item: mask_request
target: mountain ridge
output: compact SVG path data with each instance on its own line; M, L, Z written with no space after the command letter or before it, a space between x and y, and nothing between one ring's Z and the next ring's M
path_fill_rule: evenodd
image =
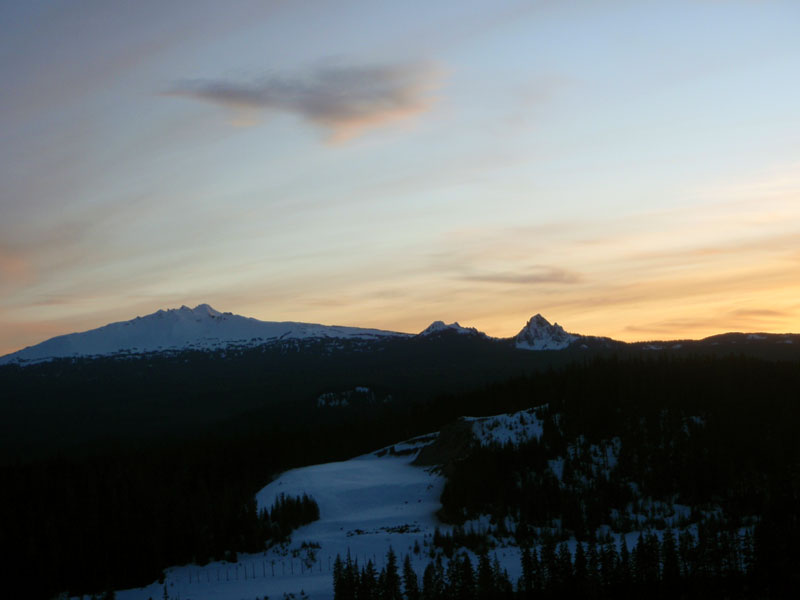
M568 332L558 323L551 323L539 313L530 318L515 336L504 338L493 337L473 327L465 327L456 322L435 321L417 334L370 328L287 321L266 321L217 310L203 302L192 309L185 305L175 309L160 309L150 314L108 324L94 329L57 336L0 357L0 365L29 365L58 359L140 355L151 353L191 351L214 351L229 348L251 348L287 342L323 341L329 343L356 341L367 344L381 340L426 339L432 340L448 337L483 340L510 344L515 349L529 351L561 351L573 348L580 350L598 349L611 350L625 348L646 351L675 350L685 346L716 345L757 344L764 341L782 345L800 344L800 336L788 333L780 334L727 332L696 340L623 342L610 338Z
M102 356L185 350L213 350L233 346L255 346L289 340L328 339L358 339L368 341L390 338L435 337L452 333L479 337L490 340L501 340L510 338L493 338L473 327L462 327L457 321L446 325L444 321L435 321L418 335L386 330L287 321L283 322L262 321L254 318L216 310L208 304L202 303L193 308L184 305L176 309L161 309L153 313L126 321L114 322L94 329L57 336L0 357L0 364L27 364L61 358ZM538 313L513 340L517 348L532 350L562 349L583 336L567 333L558 324L552 325ZM530 328L535 321L535 331Z

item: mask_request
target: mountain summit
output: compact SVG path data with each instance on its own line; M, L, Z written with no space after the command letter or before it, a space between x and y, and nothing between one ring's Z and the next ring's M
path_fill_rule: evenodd
M479 331L473 327L463 327L457 321L450 324L445 324L445 321L433 321L425 330L417 335L421 337L444 334L449 332L453 333L471 335L476 335L486 337L484 333Z
M89 331L58 336L0 358L0 364L37 362L54 358L113 355L123 353L139 353L189 349L208 350L234 345L252 346L280 340L320 338L356 338L370 340L390 336L407 337L407 334L371 329L291 322L269 322L218 311L207 304L199 304L194 309L182 305L179 309L160 310L148 315L127 321L113 323Z
M527 323L514 339L516 347L520 349L535 350L560 350L566 348L581 336L568 333L557 323L551 324L540 314L536 314Z

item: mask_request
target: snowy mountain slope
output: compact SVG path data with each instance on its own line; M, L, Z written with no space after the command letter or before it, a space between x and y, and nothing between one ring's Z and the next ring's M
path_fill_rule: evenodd
M400 561L407 554L420 581L433 553L444 558L442 549L434 544L434 531L452 535L457 528L440 523L436 516L445 482L440 470L413 466L419 451L437 443L445 432L421 436L354 459L299 468L285 472L255 495L258 509L268 508L282 495L295 497L307 494L319 504L320 519L293 531L290 541L255 554L238 554L236 562L217 561L204 565L187 565L166 569L165 582L116 592L117 600L145 600L164 597L165 587L168 597L197 600L258 600L302 593L312 600L333 600L333 567L336 556L349 556L361 566L371 560L379 572L385 565L386 553L391 546ZM604 525L598 530L603 538L602 547L634 549L643 530L653 533L653 515L665 523L654 533L661 539L667 527L676 536L691 510L686 506L639 497L639 502L629 503L626 517L634 526L621 532ZM531 409L486 417L462 417L458 422L468 425L476 444L519 444L543 437L545 405ZM591 445L581 435L574 446L568 444L565 455L548 461L548 468L562 488L565 463L579 456L587 472L577 475L573 485L587 485L597 477L607 479L616 466L620 451L619 438ZM500 534L495 520L483 514L466 521L460 530L486 534L494 541L489 552L515 583L521 575L521 551L511 533ZM573 536L564 542L573 556L579 541ZM514 519L505 519L507 532L517 527ZM470 555L472 564L478 564L475 552L461 548ZM636 513L633 507L640 505L650 515ZM534 546L541 553L541 540ZM697 527L688 525L695 536ZM550 424L560 421L557 414Z
M287 471L256 494L258 508L269 508L280 495L295 496L307 494L319 503L320 519L293 532L289 544L273 547L260 554L239 554L237 563L218 561L203 566L188 565L167 569L165 582L170 597L197 600L234 600L264 597L279 598L285 593L299 593L302 589L314 600L332 599L333 595L332 568L336 555L346 556L348 552L362 564L371 559L380 569L390 544L398 554L411 554L420 578L429 558L423 552L413 553L415 543L421 549L438 524L435 513L440 507L439 500L444 482L441 476L411 464L418 449L431 441L431 435L422 437L347 461L310 466ZM116 592L117 600L144 600L163 597L163 585L155 583L146 587Z
M277 340L323 338L355 338L368 340L394 336L408 337L407 334L371 329L290 322L269 322L217 311L207 304L201 304L192 309L183 305L180 309L161 310L146 316L127 321L113 323L93 330L59 336L0 358L0 364L32 362L62 357L111 355L121 353L137 353L181 349L211 349L235 345L257 345Z
M117 600L148 600L162 597L165 584L170 598L201 600L255 600L263 597L280 598L284 594L305 592L311 600L331 600L333 596L333 564L337 555L344 557L348 554L362 565L371 559L379 571L385 564L385 556L390 545L399 557L408 554L420 580L427 564L435 530L450 531L452 527L439 522L436 515L445 481L439 470L412 465L419 451L434 442L438 434L434 433L396 444L350 460L298 468L286 472L255 494L258 510L269 508L281 494L292 497L307 494L318 503L321 518L292 532L290 542L256 554L238 554L236 563L217 561L204 565L183 565L167 569L164 583L115 592ZM485 443L538 435L541 425L533 410L482 418L465 418L473 424L477 442ZM515 579L519 574L520 555L517 547L504 547L492 552ZM473 524L477 528L488 526L488 522Z
M513 445L518 445L534 439L540 439L543 432L543 422L539 415L539 409L529 409L518 412L478 418L464 416L464 420L472 424L472 433L478 443L484 446L492 444L504 445L509 443Z
M527 323L514 339L516 347L520 349L533 350L559 350L564 349L582 336L568 333L561 326L556 323L551 325L542 315L536 314Z
M439 470L412 465L418 451L436 441L438 434L429 434L349 460L298 468L286 472L255 494L258 510L269 508L281 494L293 497L307 494L319 504L320 519L294 531L289 544L273 547L259 554L239 554L237 563L218 561L203 565L185 565L167 569L165 583L170 597L197 600L231 600L281 597L286 593L298 594L302 590L313 600L333 599L333 563L337 555L349 555L363 565L370 559L381 569L390 545L399 556L409 554L419 579L430 560L429 553L435 528L445 532L453 528L439 522L436 517L445 481ZM542 423L535 408L514 413L462 419L471 425L475 442L483 444L511 442L518 443L541 435ZM118 591L117 600L145 600L163 597L163 584L154 583L147 587ZM494 552L514 578L518 577L520 557L518 547L502 547ZM472 523L478 529L488 523Z
M543 423L540 411L547 407L545 406L523 410L514 413L502 414L486 417L462 417L442 428L435 440L420 451L415 463L421 465L446 465L461 459L476 446L504 446L508 444L518 446L533 439L540 439L543 432Z

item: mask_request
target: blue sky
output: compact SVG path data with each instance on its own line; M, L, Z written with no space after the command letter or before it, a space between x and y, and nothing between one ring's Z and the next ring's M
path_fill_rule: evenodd
M800 331L800 122L800 3L771 1L581 2L8 2L0 30L0 353L58 335L170 307L200 303L267 320L295 320L419 331L434 319L457 320L495 335L513 335L536 311L574 331L632 339L698 337L726 330Z

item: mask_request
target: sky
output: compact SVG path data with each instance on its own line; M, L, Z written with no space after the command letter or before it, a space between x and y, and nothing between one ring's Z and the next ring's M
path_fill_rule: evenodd
M496 336L514 336L536 312L574 332L632 340L698 338L726 331L800 332L800 2L763 0L577 1L281 1L4 1L0 43L0 355L51 337L174 307L200 304L269 321L290 320L418 332L434 320L457 321Z

